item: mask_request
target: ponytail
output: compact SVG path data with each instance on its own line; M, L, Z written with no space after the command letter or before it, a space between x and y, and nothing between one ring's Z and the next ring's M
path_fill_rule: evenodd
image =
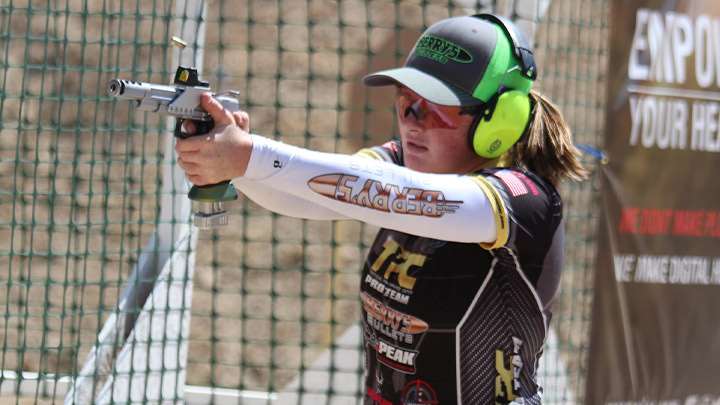
M578 181L587 178L588 172L579 161L580 151L573 145L571 131L558 108L550 99L533 89L529 95L533 106L532 117L526 133L507 153L505 159L508 164L525 168L546 179L556 186L561 181L567 179Z

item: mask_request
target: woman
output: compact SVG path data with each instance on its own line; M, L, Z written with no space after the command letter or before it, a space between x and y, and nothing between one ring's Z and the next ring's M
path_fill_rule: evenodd
M422 34L403 67L371 74L363 80L370 86L396 85L395 105L401 140L360 151L353 156L310 151L249 134L249 118L244 112L230 114L206 93L201 102L217 124L210 134L177 141L180 164L193 184L205 185L231 178L245 195L277 213L311 219L356 219L381 227L368 255L361 280L366 368L366 404L443 404L540 403L542 391L537 382L537 366L550 320L550 304L558 290L563 242L562 203L556 187L562 179L581 179L586 176L560 112L549 100L531 89L537 72L529 45L510 22L492 14L448 18L432 25Z

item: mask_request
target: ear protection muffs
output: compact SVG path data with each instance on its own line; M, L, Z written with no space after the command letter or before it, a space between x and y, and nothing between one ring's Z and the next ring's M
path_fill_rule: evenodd
M503 80L499 89L479 110L469 130L469 141L474 152L482 157L493 159L499 157L514 145L526 131L531 119L531 102L528 94L532 84L537 76L537 70L532 52L529 43L522 33L515 28L513 23L503 17L490 14L478 14L473 17L490 21L501 29L510 44L512 56L516 65L506 73L508 80Z
M482 157L493 159L499 157L514 145L526 131L530 121L531 109L530 100L527 94L517 90L507 90L496 94L484 110L476 116L470 128L470 139L473 150Z

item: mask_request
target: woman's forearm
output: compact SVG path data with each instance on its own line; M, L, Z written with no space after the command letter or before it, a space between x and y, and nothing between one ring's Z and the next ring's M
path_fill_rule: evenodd
M347 217L325 207L297 196L271 186L267 182L251 180L243 177L233 179L233 183L239 190L244 195L259 205L273 212L291 217L316 220L332 220L347 219Z
M381 161L355 156L316 152L288 145L253 134L253 151L243 181L258 182L268 188L295 196L300 199L293 202L310 202L324 208L326 213L334 212L342 216L359 220L374 225L421 236L452 241L487 243L495 242L499 234L507 232L507 223L500 223L499 215L506 218L505 208L493 194L494 190L478 178L472 176L422 173Z

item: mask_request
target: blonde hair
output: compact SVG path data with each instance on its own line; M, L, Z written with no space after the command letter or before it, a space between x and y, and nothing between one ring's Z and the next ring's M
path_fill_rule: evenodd
M558 107L547 97L533 89L529 95L533 106L532 118L526 133L507 153L503 160L511 166L518 166L523 167L546 179L557 186L560 181L567 179L579 181L587 178L588 172L582 165L579 159L581 153L573 144L571 131Z

